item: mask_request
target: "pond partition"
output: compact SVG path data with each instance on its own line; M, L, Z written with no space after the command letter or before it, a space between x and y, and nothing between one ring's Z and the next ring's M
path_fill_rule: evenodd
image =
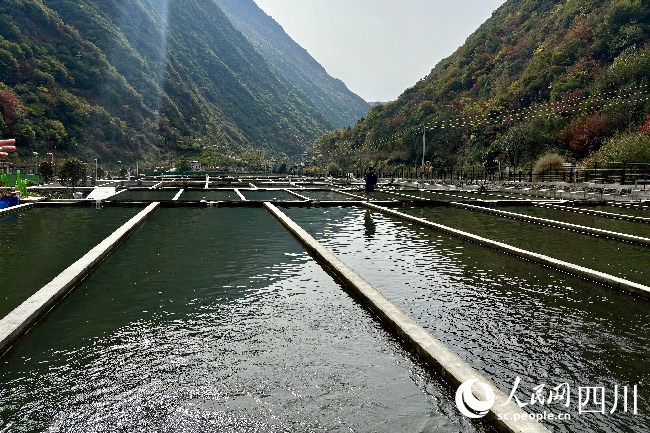
M646 245L638 245L611 239L597 237L575 231L568 230L477 212L472 210L446 207L404 209L404 213L459 230L486 238L494 242L501 242L513 247L540 254L628 281L634 284L650 286L650 270L645 264L650 261L650 248ZM610 284L617 285L616 281Z
M599 215L597 214L581 212L570 212L552 207L536 206L531 206L525 207L520 206L516 207L500 207L497 209L520 213L536 217L543 218L605 230L612 230L618 232L630 234L635 236L650 237L650 225L642 222L630 221L609 217L603 214Z
M198 190L185 190L178 199L180 201L219 201L240 201L241 199L233 189L231 190L226 189L222 190L206 190L202 191Z

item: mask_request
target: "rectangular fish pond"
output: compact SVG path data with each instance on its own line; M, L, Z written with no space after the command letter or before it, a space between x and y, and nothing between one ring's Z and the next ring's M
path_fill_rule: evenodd
M493 431L484 421L469 420L457 413L448 387L359 305L304 250L302 246L264 209L160 209L127 241L6 354L0 364L0 432L47 431L83 432L92 431L184 432L205 431L233 432L428 431Z
M0 432L198 432L496 432L489 418L470 419L458 412L455 389L369 310L263 207L210 208L197 202L189 207L160 207L122 244L0 358ZM650 381L649 300L580 278L363 207L296 207L286 204L281 210L506 395L513 391L528 413L565 412L571 419L540 421L550 432L644 432L650 423L647 389ZM13 292L0 285L5 314L143 208L115 203L99 210L91 207L34 208L0 219L3 272L11 273ZM547 254L590 264L599 270L646 283L645 270L635 269L647 256L643 246L516 221L463 209L400 207L400 211ZM626 410L612 410L612 395L606 394L608 414L580 413L579 387L629 388ZM550 388L566 383L571 391L571 406L538 407L529 403L540 383ZM41 248L28 265L39 277L11 270L24 265L16 251L35 251ZM265 200L284 196L285 191L244 191ZM185 191L179 198L195 202L202 191ZM522 232L537 240L524 244L517 239ZM618 256L607 264L598 264L615 251ZM633 388L638 401L632 414ZM572 252L571 246L584 243L585 247ZM569 234L564 252L558 247ZM139 199L153 198L137 190ZM321 190L312 197L327 197Z
M109 208L97 210L88 205L84 207L40 208L26 209L20 212L0 217L0 317L3 317L55 277L143 208L134 206Z
M542 384L549 388L568 382L574 399L571 407L552 407L554 412L569 412L571 421L543 422L552 431L585 432L629 432L646 431L650 421L648 414L647 391L641 391L650 383L650 340L647 329L650 318L648 301L463 240L361 208L329 208L325 209L285 209L286 213L428 330L458 353L473 367L482 372L508 394L519 376L518 397L524 404L535 392L534 388ZM579 387L602 386L609 390L608 411L613 407L612 389L628 386L631 393L634 385L640 390L637 413L580 414L577 400ZM463 219L463 214L437 221L448 223ZM623 255L627 244L622 244L619 254ZM565 231L557 230L556 237L562 237ZM479 230L483 225L477 224L473 230Z

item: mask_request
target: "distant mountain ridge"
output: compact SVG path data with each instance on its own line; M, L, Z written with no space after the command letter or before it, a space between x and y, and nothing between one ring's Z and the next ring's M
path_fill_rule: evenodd
M290 37L278 23L257 6L253 0L215 0L229 18L235 27L240 30L284 80L292 85L295 90L303 95L323 112L330 123L339 128L354 125L359 119L367 114L370 105L360 97L349 90L341 80L331 77L321 65L303 48Z
M333 109L330 103L305 96L304 92L278 72L231 22L214 0L22 0L0 3L0 133L5 136L16 136L21 157L53 152L58 156L75 155L87 160L98 156L104 161L149 161L153 163L195 156L207 147L224 156L238 158L249 149L262 149L269 155L299 155L318 137L335 126L324 113Z

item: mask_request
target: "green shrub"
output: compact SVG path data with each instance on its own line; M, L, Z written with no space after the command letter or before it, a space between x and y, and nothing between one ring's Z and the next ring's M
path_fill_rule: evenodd
M582 161L582 165L592 165L596 162L601 164L606 163L620 162L643 163L650 161L650 136L637 132L630 132L617 135L607 140L598 151Z
M335 163L332 162L327 165L327 174L331 176L337 177L341 174L341 170L339 166Z

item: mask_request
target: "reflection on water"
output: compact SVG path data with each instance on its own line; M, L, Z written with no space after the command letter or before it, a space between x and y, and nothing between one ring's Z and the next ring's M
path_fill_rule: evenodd
M297 201L301 200L301 199L283 190L264 190L260 191L256 190L240 190L246 199L252 201Z
M161 209L114 254L23 339L0 363L0 432L48 431L53 432L433 432L487 431L485 426L459 416L448 387L432 376L382 328L372 316L352 300L304 251L297 242L263 209Z
M203 200L208 201L240 201L241 199L234 190L203 191L189 190L185 190L181 195L179 199L181 201L199 201Z
M298 191L303 195L307 197L312 200L327 201L345 201L354 200L356 199L347 195L332 191Z
M112 201L142 201L146 202L161 201L168 201L173 199L180 190L170 189L172 190L129 190L118 194L109 199Z
M543 384L553 387L566 382L572 389L571 421L545 421L553 432L647 432L650 422L647 390L650 385L650 342L647 331L650 314L647 301L604 287L483 247L372 212L372 218L377 229L372 239L365 236L366 210L331 208L327 209L285 209L286 213L436 336L497 384L508 395L517 376L523 378L517 396L522 401L529 400L535 386ZM639 386L639 415L617 412L611 415L592 414L578 415L578 387L603 386L610 392L617 386ZM613 397L607 393L607 409L611 410ZM563 412L563 408L553 407L554 413ZM533 412L544 412L538 406Z
M372 217L371 211L367 210L366 211L364 215L364 218L365 236L371 238L369 237L373 237L376 231L376 226Z

